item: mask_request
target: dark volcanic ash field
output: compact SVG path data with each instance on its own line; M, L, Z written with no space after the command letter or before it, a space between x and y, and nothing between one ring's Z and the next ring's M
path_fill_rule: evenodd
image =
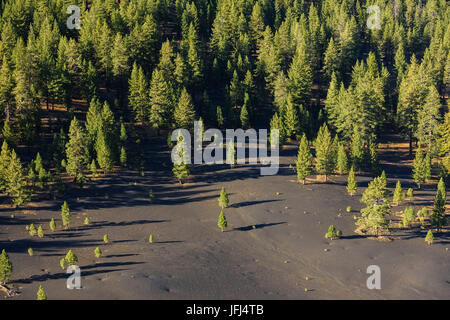
M204 166L194 169L194 176L183 186L176 183L168 167L167 154L162 157L167 166L156 165L158 169L145 171L145 176L129 171L122 172L100 179L81 190L74 188L66 196L55 201L40 201L25 210L2 207L0 218L0 247L8 252L14 267L10 283L21 293L13 299L35 299L39 285L43 286L49 299L450 299L450 231L435 235L435 243L429 247L424 241L426 231L418 227L407 230L392 230L393 241L377 241L354 233L354 217L361 210L360 196L371 177L367 174L357 175L359 187L357 196L349 197L345 189L347 176L332 176L328 183L314 182L303 185L295 183L296 174L288 165L294 161L296 146L283 150L279 175L261 177L259 167L239 166L231 169L227 166ZM82 290L66 290L67 273L59 267L59 261L71 248L80 260ZM408 168L402 170L386 163L388 186L392 191L398 178L404 188L413 187ZM229 192L230 206L224 210L229 226L223 234L216 225L220 210L217 200L222 185ZM436 187L436 182L415 190L415 210L425 205L431 206ZM369 290L366 285L368 265L378 265L381 270L381 290ZM71 230L61 230L60 206L64 200L68 201L72 215ZM42 225L46 234L43 239L29 236L24 227L31 223ZM344 232L340 240L325 240L324 235L331 223ZM52 234L47 225L51 218L55 218L59 229ZM103 257L96 259L93 252L98 245L103 252ZM151 188L157 199L151 204L148 195ZM103 234L108 234L112 242L103 244ZM90 217L91 225L83 225L84 216ZM34 248L34 257L26 254L29 247ZM147 243L150 233L154 238L154 244ZM393 207L393 212L401 211L404 207ZM346 213L346 206L352 206L352 212ZM149 155L158 162L157 153Z

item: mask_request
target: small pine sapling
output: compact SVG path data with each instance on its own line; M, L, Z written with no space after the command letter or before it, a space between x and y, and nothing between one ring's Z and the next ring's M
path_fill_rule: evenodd
M49 224L49 227L52 232L54 232L56 229L56 224L54 219L52 218Z
M37 234L39 238L43 238L44 237L44 233L43 229L41 225L39 225L37 232Z
M102 252L100 248L99 247L95 247L97 248L94 250L94 253L96 258L100 258L102 256Z
M428 230L427 234L425 238L425 242L429 245L431 245L434 241L434 236L431 230Z
M222 209L219 216L217 226L218 224L218 226L221 230L222 232L225 230L223 229L227 227L227 221Z
M396 186L393 197L393 201L395 205L400 205L404 198L404 193L403 193L400 181L397 181Z
M43 285L40 285L38 290L37 293L37 300L47 300L47 296L42 286Z
M222 210L227 207L228 207L229 204L229 200L228 195L224 187L222 187L218 201L219 202L219 206L223 209Z
M103 236L103 240L105 244L106 242L106 244L110 242L109 236L106 234Z
M29 256L33 256L34 254L34 250L32 248L28 248L28 252Z
M325 238L331 240L340 238L342 235L342 231L337 229L334 225L330 225L328 229L328 232L325 234Z
M357 189L357 183L355 177L354 169L352 165L348 177L347 192L352 196L356 193Z

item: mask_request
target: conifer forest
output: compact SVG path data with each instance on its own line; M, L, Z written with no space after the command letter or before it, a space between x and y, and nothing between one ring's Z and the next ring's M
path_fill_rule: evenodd
M374 299L450 299L450 207L446 199L450 184L450 4L442 0L0 0L0 298L33 300L82 299ZM276 174L262 174L266 162L252 162L251 132L259 133L259 158L266 147ZM240 142L238 135L244 131L249 139ZM229 132L237 133L230 141Z

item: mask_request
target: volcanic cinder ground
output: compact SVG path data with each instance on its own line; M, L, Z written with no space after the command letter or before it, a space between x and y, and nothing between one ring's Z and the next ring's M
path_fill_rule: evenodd
M358 174L358 194L352 197L346 194L346 176L331 176L328 182L310 181L304 186L295 182L296 176L289 164L293 164L297 146L291 145L281 151L281 166L278 176L260 176L259 166L198 166L194 168L194 175L185 185L178 185L170 171L170 151L160 146L146 151L153 165L144 171L145 175L130 171L119 171L86 186L81 190L73 186L64 196L57 196L55 200L38 200L24 209L13 210L5 205L0 210L0 249L6 249L15 267L10 283L20 294L11 299L35 299L39 285L43 286L49 299L450 299L450 230L435 235L435 243L429 247L424 241L426 231L417 226L409 230L392 228L391 241L379 241L355 233L354 217L361 210L360 195L372 177L367 173ZM404 149L385 145L379 153L388 177L388 186L392 191L398 178L404 189L415 186L411 179L411 159L407 154ZM81 290L66 289L67 274L59 267L59 261L71 248L78 257L81 270ZM431 207L436 188L436 180L415 191L414 205L416 210L425 205ZM217 199L222 185L229 192L230 207L225 209L229 227L223 232L216 226L220 210ZM381 270L381 290L368 290L366 268L377 264ZM68 201L72 214L72 226L68 231L61 228L60 208L64 200ZM29 236L24 227L31 223L43 226L46 234L43 239ZM344 232L340 240L327 240L323 237L331 223ZM52 234L47 225L52 217L57 221L58 230ZM93 252L98 245L103 252L103 257L96 259ZM394 206L391 218L394 222L400 218L394 213L403 210ZM151 188L157 198L151 204L148 194ZM109 234L112 243L103 244L103 234ZM91 225L83 225L84 216L90 217ZM34 257L26 254L29 247L34 248ZM147 243L150 233L154 238L154 244ZM346 206L352 206L352 212L346 213Z

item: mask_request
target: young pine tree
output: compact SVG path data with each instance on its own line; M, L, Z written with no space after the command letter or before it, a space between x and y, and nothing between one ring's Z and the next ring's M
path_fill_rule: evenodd
M40 285L38 290L37 293L37 300L47 300L47 296L42 286L43 285Z
M69 132L69 141L66 145L66 154L67 158L66 169L69 174L75 177L74 181L78 180L78 176L82 174L87 165L89 157L86 136L84 131L80 124L75 117L71 122Z
M300 142L298 152L296 164L297 176L297 180L303 184L305 184L305 180L308 175L312 174L313 170L312 169L312 163L313 157L312 157L306 135L303 135Z
M434 236L431 230L428 230L427 234L425 238L425 242L429 245L431 245L434 241Z
M347 192L352 196L356 193L357 189L357 183L355 177L354 167L352 166L349 172L348 179L347 188Z
M0 255L0 284L6 284L8 281L11 274L13 270L13 266L9 257L5 250L3 249L1 254Z
M414 180L418 186L419 190L421 185L421 184L425 182L426 178L426 165L424 159L423 153L421 147L419 146L416 152L415 158L413 164L413 176Z
M438 185L438 189L435 198L434 203L434 207L433 212L431 216L431 221L433 226L439 231L445 225L446 221L445 211L446 201L446 194L445 187L443 183L439 187L440 182Z
M316 157L316 170L318 174L325 175L325 180L327 179L327 175L334 171L333 147L331 135L325 123L319 130L315 143Z
M345 174L348 170L348 161L347 154L345 150L345 146L341 143L339 143L338 146L337 158L336 167L339 174Z
M219 216L217 225L219 225L217 226L221 229L222 233L227 226L227 221L223 211L223 209L222 209Z
M366 230L371 234L378 236L383 231L388 229L389 222L385 216L390 213L390 207L387 195L386 185L381 176L376 178L370 182L368 187L363 193L361 201L366 204L365 208L361 209L361 217L356 221L356 225Z
M195 109L191 97L185 88L183 88L177 105L174 112L174 117L177 128L183 128L188 130L192 130L194 125L195 115Z
M62 221L64 228L68 228L71 222L71 218L69 206L65 200L61 208L61 213Z
M124 147L122 145L120 153L120 162L122 167L126 167L127 161L127 155Z
M228 207L229 203L229 200L228 195L224 187L222 187L219 198L218 199L219 205L222 209L222 210L227 207Z
M21 205L25 202L29 200L30 196L29 191L27 187L27 179L23 171L22 165L19 159L14 150L12 150L5 178L6 189L6 193L12 198L12 204L17 207Z
M331 240L340 238L342 235L342 231L337 229L334 225L330 225L328 229L328 232L325 234L325 238Z
M404 193L403 193L400 181L397 181L396 186L393 197L393 201L395 205L400 205L404 198Z
M96 247L94 251L94 254L96 258L100 258L102 256L102 252L100 248L98 247Z

